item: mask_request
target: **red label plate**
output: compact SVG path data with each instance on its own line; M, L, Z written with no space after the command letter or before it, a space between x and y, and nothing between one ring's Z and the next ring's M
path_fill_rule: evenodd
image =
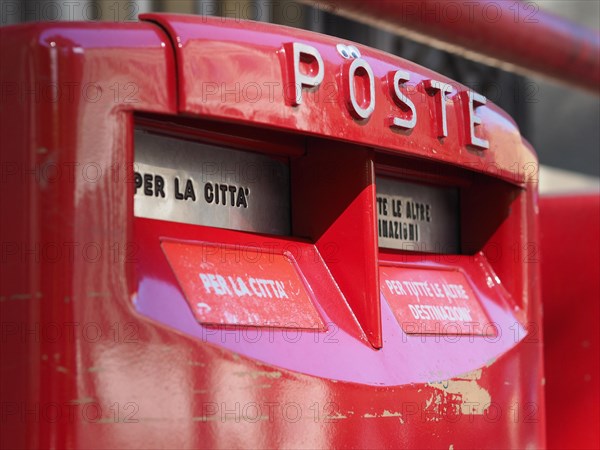
M324 329L323 323L312 301L306 285L299 273L291 255L247 247L207 243L194 244L168 241L162 241L161 246L173 271L196 318L200 323L211 324L265 326L287 328Z
M495 335L496 331L481 306L464 274L454 270L428 270L381 265L380 270L380 283L383 294L390 305L395 316L406 334L465 335Z

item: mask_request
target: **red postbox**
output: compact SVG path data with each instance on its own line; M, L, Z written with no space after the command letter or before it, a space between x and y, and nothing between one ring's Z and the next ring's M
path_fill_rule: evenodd
M1 29L2 133L2 441L6 447L49 446L81 448L168 447L528 447L544 445L543 361L536 235L537 159L511 119L482 96L438 74L410 62L351 42L293 29L245 21L153 14L134 24L33 24Z

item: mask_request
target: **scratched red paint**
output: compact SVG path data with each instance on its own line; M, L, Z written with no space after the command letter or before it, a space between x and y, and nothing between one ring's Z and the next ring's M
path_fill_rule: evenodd
M455 270L427 270L402 267L380 265L380 272L381 289L395 316L405 333L410 334L478 335L495 335L495 328L490 322L463 273Z
M324 325L313 303L306 285L299 273L291 256L286 253L280 253L256 248L203 243L194 244L168 241L162 241L161 246L176 277L188 303L198 321L207 324L217 324L267 326L283 328L323 329Z

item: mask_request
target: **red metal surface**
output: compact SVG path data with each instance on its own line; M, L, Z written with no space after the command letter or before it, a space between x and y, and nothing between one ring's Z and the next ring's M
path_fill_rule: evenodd
M292 202L297 208L292 220L295 232L314 241L318 250L323 256L342 293L346 293L346 297L356 318L361 325L370 343L376 348L382 347L381 312L378 289L376 223L375 213L374 170L372 156L369 150L362 148L350 151L337 143L309 141L306 155L292 166L292 175L297 187L292 194Z
M106 424L92 423L116 413L121 421L138 396L127 386L137 375L152 369L138 337L147 333L138 326L128 303L132 267L131 219L133 184L125 183L132 163L131 132L133 109L175 113L173 58L168 39L161 30L148 24L66 24L31 24L0 29L2 97L0 128L3 176L1 193L3 258L0 306L3 330L1 376L3 448L64 447L106 447L142 443L146 438L118 438L119 431L103 432ZM134 430L121 422L123 430Z
M548 442L548 448L600 448L600 432L597 425L600 421L600 330L598 323L600 312L600 198L596 195L569 195L558 197L542 197L540 203L540 217L542 289L544 316Z
M405 61L359 46L374 72L379 106L365 124L350 118L345 99L337 95L336 75L344 64L333 38L261 24L169 16L151 16L169 32L169 38L154 24L36 24L0 29L1 58L16 63L0 67L3 92L0 122L2 141L2 315L1 414L3 447L117 448L314 447L533 447L545 445L542 336L534 327L541 317L536 263L521 259L523 245L537 240L535 223L536 189L533 151L522 141L513 122L492 104L477 108L490 149L482 151L466 148L464 105L452 96L448 101L448 138L437 139L428 96L417 90L412 94L421 120L411 135L390 131L386 118L397 111L384 84L390 69L405 68L415 80L443 77ZM292 237L276 237L133 217L133 126L288 157L292 174ZM328 331L206 327L196 320L159 244L163 239L289 250L314 296L316 307ZM464 227L475 231L463 239L464 255L423 255L377 250L374 172L460 185ZM498 324L499 336L406 335L380 294L378 284L378 264L407 264L424 269L463 270L487 315ZM235 89L235 83L283 83L282 43L303 41L320 49L334 103L318 103L315 92L303 90L304 104L292 108L279 93L252 101L244 97L202 98L202 88ZM73 86L74 94L51 101L43 95L48 85Z
M600 33L541 10L534 2L481 1L420 0L401 2L390 0L379 0L372 2L357 0L329 0L325 1L305 1L310 5L363 22L386 28L393 32L490 64L494 64L506 69L552 78L599 93L600 79Z

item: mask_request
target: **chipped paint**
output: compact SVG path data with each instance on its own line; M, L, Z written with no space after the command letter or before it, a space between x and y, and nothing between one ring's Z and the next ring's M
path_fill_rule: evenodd
M29 293L25 293L13 294L9 296L1 296L0 299L1 302L16 300L29 300L33 298L37 299L41 299L42 298L42 294L41 292L37 292L33 295Z
M90 397L85 397L83 398L72 400L71 401L72 404L80 405L88 403L93 403L94 401L94 399Z
M476 382L481 378L482 368L452 379L438 382L428 383L428 385L436 389L426 404L426 409L433 404L433 415L429 416L432 421L440 419L442 415L453 413L467 415L482 415L489 407L491 401L491 397L488 391Z
M496 361L497 358L492 358L485 363L485 367L488 368L493 365Z
M272 385L270 384L253 384L243 387L243 389L252 389L250 390L259 389L268 389L272 387Z
M382 413L378 414L372 414L366 413L361 417L366 418L378 418L395 417L399 418L401 424L405 423L400 412L393 412L388 410L384 410Z
M432 411L437 414L431 415L431 420L435 420L440 419L436 415L456 414L471 415L481 415L489 406L491 399L489 392L480 386L477 382L481 375L481 369L464 375L451 380L447 380L428 384L436 390L426 403L426 409L433 404Z
M102 292L90 291L86 293L88 297L109 297L111 293L107 292Z
M217 421L226 422L231 421L238 422L241 420L248 422L264 421L269 420L269 416L262 415L258 417L241 415L243 416L234 415L232 418L230 415L216 415L212 416L198 416L192 417L192 421L197 422L204 422Z
M384 410L381 416L382 417L401 417L401 413L397 412L391 412L387 410Z
M255 379L260 377L264 377L274 379L279 379L283 374L279 371L241 371L239 372L234 372L234 375L241 377L245 377L247 376Z
M91 422L97 424L108 423L114 423L123 422L122 418L120 421L118 418L104 417L106 418L100 418L94 421Z
M220 419L220 417L218 416L195 416L197 417L192 417L192 421L197 422L203 422L216 421Z

